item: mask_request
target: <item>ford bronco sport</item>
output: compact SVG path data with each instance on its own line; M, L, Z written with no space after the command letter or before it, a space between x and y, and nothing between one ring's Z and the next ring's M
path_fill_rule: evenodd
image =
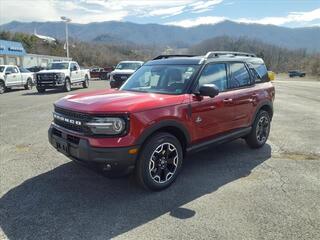
M275 95L274 87L269 80L266 67L262 59L257 57L253 54L234 52L210 52L204 56L160 56L146 63L131 76L119 90L109 89L70 95L61 99L54 104L53 121L48 131L50 143L58 150L74 160L93 163L111 174L123 174L134 170L138 181L145 187L152 190L158 190L168 187L177 177L181 169L183 160L187 153L207 146L232 140L243 137L250 147L255 148L263 147L268 138L273 111L273 102Z

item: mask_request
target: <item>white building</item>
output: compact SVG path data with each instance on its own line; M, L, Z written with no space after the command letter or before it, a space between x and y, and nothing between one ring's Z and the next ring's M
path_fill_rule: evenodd
M0 39L0 65L6 64L11 65L16 65L21 66L26 68L38 66L36 67L47 67L49 63L53 62L54 61L60 61L73 60L70 58L55 56L44 55L32 54L28 54L25 50L20 42L9 41L3 40Z

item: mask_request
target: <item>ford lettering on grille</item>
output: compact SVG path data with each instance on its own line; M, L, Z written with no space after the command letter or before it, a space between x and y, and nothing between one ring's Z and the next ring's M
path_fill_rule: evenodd
M72 119L68 117L63 116L54 112L53 115L54 118L60 121L65 122L67 123L76 125L81 126L82 124L82 122L77 120Z

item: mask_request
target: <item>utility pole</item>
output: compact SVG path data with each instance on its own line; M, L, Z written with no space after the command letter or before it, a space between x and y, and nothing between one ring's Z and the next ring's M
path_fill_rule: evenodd
M66 44L67 58L69 58L69 50L68 35L68 23L72 22L71 21L71 19L64 16L62 16L61 19L62 20L65 22L65 26L66 40Z

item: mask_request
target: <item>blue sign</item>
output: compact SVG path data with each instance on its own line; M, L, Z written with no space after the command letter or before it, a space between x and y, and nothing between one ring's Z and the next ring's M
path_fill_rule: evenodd
M0 55L7 55L22 56L26 54L26 52L21 43L19 42L3 40L0 39Z

